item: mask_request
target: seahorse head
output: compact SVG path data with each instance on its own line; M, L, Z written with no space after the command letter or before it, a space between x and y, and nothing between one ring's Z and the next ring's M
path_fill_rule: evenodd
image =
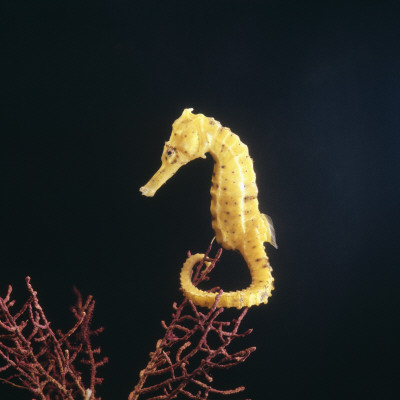
M208 120L203 114L193 114L191 109L185 109L180 117L173 123L171 137L165 144L161 159L162 163L160 168L145 186L141 187L140 190L144 196L152 197L161 186L177 172L180 167L197 158L205 158L205 154L209 148L209 141L206 133L203 127L204 120Z

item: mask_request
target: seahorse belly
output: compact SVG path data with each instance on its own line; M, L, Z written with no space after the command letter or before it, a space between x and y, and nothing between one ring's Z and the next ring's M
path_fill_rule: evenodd
M214 158L216 159L212 181L212 186L210 191L212 200L211 203L212 226L216 233L216 240L226 249L237 249L240 242L240 237L243 237L244 231L244 220L242 212L242 204L241 200L243 189L242 184L243 178L240 166L237 162L238 156L232 155L231 149L226 146L228 150Z
M241 244L246 231L246 220L248 220L255 204L254 214L258 209L257 194L257 188L255 184L255 176L252 161L248 154L248 150L247 146L241 143L237 135L230 133L222 132L224 139L220 141L217 140L212 152L215 162L211 191L211 213L213 218L212 225L216 233L216 239L225 249L240 249ZM254 198L255 202L247 202Z

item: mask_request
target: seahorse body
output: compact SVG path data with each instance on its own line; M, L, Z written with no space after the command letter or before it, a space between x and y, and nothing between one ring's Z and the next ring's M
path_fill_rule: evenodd
M272 271L263 243L268 242L276 247L274 230L271 220L259 211L258 205L256 179L252 160L249 155L247 146L240 141L239 137L228 128L223 128L219 122L202 114L193 114L191 109L185 109L180 117L174 122L171 137L165 144L162 156L162 166L145 186L139 189L144 196L152 196L182 166L199 157L205 158L208 151L215 161L211 189L211 204L212 226L215 231L217 242L225 249L239 250L246 262L251 273L252 283L247 289L230 292L224 292L219 301L218 306L239 308L267 303L273 289ZM195 254L188 258L184 264L181 273L181 284L184 294L197 305L209 307L213 305L216 294L203 291L193 286L191 279L192 267L203 258L204 254Z

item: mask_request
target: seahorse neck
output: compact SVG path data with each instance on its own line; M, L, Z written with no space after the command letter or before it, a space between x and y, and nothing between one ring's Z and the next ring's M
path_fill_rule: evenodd
M209 148L209 152L211 155L214 161L214 163L218 165L221 161L221 151L220 147L215 145L215 142L212 142Z
M217 165L219 163L228 155L223 153L224 147L224 143L225 139L231 132L229 128L225 128L218 124L217 126L213 127L215 129L211 129L208 134L209 142L209 146L208 150Z

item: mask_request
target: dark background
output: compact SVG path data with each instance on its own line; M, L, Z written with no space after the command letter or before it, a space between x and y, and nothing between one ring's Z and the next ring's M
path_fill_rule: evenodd
M106 326L100 341L111 362L100 374L106 378L100 393L105 400L126 399L162 331L159 320L169 318L172 301L180 298L178 275L187 250L204 252L213 236L209 211L212 162L210 157L190 163L151 199L140 196L139 189L158 168L163 144L169 137L172 123L186 107L215 118L239 135L250 148L258 178L260 209L273 218L280 250L266 246L274 269L276 288L268 305L251 309L245 325L255 330L245 344L259 347L246 364L221 375L215 386L222 388L245 384L247 397L255 399L392 399L398 396L398 347L399 283L398 240L400 59L399 54L399 1L330 2L234 1L209 2L115 1L92 6L35 2L3 2L0 12L2 82L1 181L0 293L11 283L20 302L25 298L24 277L29 274L52 323L66 329L73 323L67 308L74 302L73 285L98 300L94 324ZM240 255L225 251L215 278L227 289L243 287L250 279ZM29 394L0 384L0 399L32 399Z

